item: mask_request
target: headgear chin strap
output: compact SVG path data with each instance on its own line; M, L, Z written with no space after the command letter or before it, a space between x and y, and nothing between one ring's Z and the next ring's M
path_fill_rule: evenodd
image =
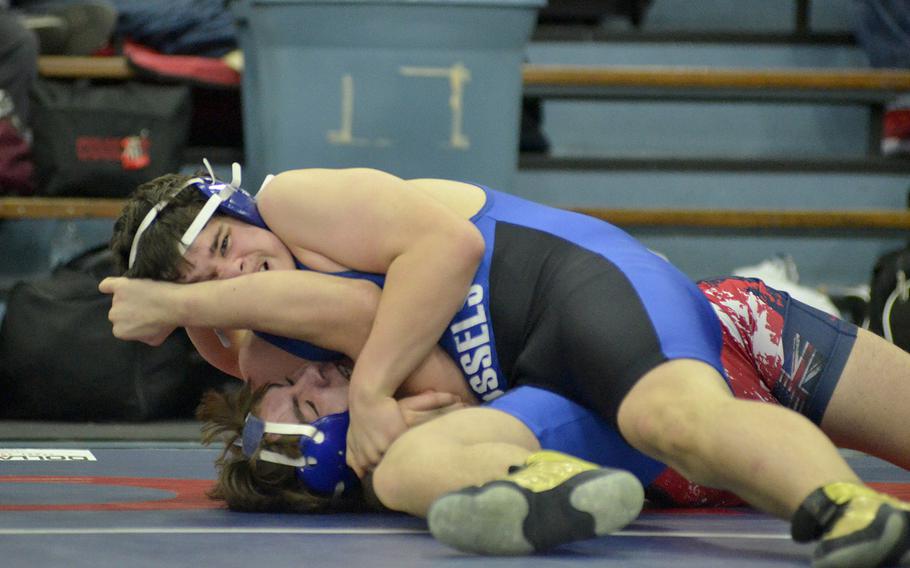
M243 221L264 228L268 228L259 213L255 198L241 187L241 166L236 162L232 164L232 179L229 184L216 179L208 159L202 159L209 175L193 178L174 190L158 203L151 208L137 229L132 242L129 258L128 267L133 268L138 252L138 246L142 235L152 224L164 209L184 188L195 187L208 198L205 204L181 237L178 246L182 256L192 244L216 211L229 215ZM270 182L274 176L270 175L265 178L260 189Z
M264 421L252 414L248 415L243 428L242 449L245 456L252 458L259 448L265 434L296 435L300 436L299 443L301 458L292 458L280 453L264 449L259 451L258 459L265 461L294 467L297 479L310 491L323 494L338 495L356 486L359 482L354 472L347 466L345 461L346 437L350 419L348 412L326 415L311 424L292 424L269 422Z

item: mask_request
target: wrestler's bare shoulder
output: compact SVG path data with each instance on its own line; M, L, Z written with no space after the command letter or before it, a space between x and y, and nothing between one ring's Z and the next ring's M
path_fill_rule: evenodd
M407 181L409 185L418 188L466 218L473 216L483 207L486 199L486 193L479 187L469 183L440 179L414 179Z

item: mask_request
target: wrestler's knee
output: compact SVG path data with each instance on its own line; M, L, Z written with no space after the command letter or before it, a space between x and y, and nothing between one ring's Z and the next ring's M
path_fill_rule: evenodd
M670 456L691 455L697 451L699 442L698 437L699 405L690 399L651 393L644 394L630 393L620 410L619 417L620 431L630 444L649 455L664 461Z
M640 450L660 460L675 462L694 460L703 453L710 439L709 425L711 413L720 405L733 398L723 385L723 380L715 370L706 364L689 360L675 360L663 364L646 374L626 396L619 408L618 421L620 431L628 442Z

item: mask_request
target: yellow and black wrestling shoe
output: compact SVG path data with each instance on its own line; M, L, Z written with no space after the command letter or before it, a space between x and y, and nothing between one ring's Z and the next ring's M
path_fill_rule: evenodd
M798 542L806 542L821 539L814 552L812 566L816 568L870 568L896 564L907 550L910 540L909 504L856 483L832 483L816 490L806 498L794 515L791 528L793 538Z
M504 478L447 494L437 499L429 509L428 522L431 533L440 541L459 550L485 555L516 555L544 551L562 544L609 534L622 528L637 517L643 506L644 492L640 481L628 471L605 468L558 452L542 451L531 455L522 466L516 467Z

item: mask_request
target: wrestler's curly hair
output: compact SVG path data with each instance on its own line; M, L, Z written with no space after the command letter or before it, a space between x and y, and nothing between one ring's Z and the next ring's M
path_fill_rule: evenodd
M195 218L207 199L202 193L191 188L178 191L194 175L166 174L138 186L129 198L114 226L110 247L113 252L121 274L130 277L175 281L188 266L177 245L179 239ZM150 209L170 196L169 203L158 215L153 223L140 237L139 250L134 266L130 269L128 263L134 235Z
M257 459L259 451L266 449L284 454L293 458L301 457L296 436L281 436L276 440L264 440L254 456L247 458L238 444L241 439L244 421L249 411L255 411L267 387L262 387L254 391L246 384L238 389L227 391L210 391L205 394L196 413L197 418L203 422L202 433L205 446L221 440L226 444L224 450L216 462L218 477L215 487L208 493L210 498L222 501L232 510L250 512L280 512L311 513L368 510L378 510L381 506L372 491L369 480L363 480L362 489L340 496L331 497L312 493L303 488L295 475L293 467Z

